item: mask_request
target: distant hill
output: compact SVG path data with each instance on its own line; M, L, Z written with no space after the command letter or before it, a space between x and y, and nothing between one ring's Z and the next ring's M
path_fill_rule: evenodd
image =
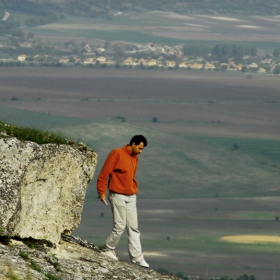
M261 15L276 15L280 14L280 0L268 0L264 1L248 0L247 1L241 0L228 1L220 0L202 0L198 1L192 0L137 0L79 0L39 0L35 1L31 0L1 0L0 4L3 8L26 13L45 16L59 13L83 16L90 16L94 17L99 16L105 16L110 18L110 14L114 11L121 11L132 10L140 12L144 10L152 10L171 11L183 14L238 14Z

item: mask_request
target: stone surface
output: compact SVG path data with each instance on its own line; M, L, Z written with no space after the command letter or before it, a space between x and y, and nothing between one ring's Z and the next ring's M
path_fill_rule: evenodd
M63 241L60 242L55 249L46 247L39 249L31 249L20 241L13 240L11 245L7 246L0 243L0 280L16 279L21 280L36 280L49 279L72 280L107 280L111 279L130 280L151 280L180 279L175 277L167 275L163 275L152 270L140 267L134 264L127 263L122 261L115 261L93 250L78 245Z
M61 233L70 233L77 228L80 222L84 199L87 186L93 176L97 162L97 155L92 151L85 149L80 150L67 145L59 145L53 144L39 145L35 143L26 141L20 141L15 138L4 138L0 140L0 235L25 238L30 237L37 239L45 239L55 243L59 242Z

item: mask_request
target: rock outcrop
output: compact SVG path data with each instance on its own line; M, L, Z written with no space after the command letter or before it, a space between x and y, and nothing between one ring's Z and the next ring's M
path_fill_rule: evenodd
M0 244L0 280L16 279L21 280L40 280L44 279L61 280L108 280L112 279L127 280L156 280L179 279L168 275L163 275L152 270L140 267L134 264L127 263L122 261L115 261L93 249L88 248L62 240L57 244L56 248L51 248L42 243L40 247L35 241L35 248L29 248L26 244L19 240L11 240L11 245L6 245Z
M46 144L42 145L27 141L20 141L15 138L2 138L0 141L0 235L4 236L26 238L31 237L35 239L47 240L58 244L62 233L70 233L77 228L80 221L86 189L93 176L97 162L97 155L93 152L87 149L80 149L67 145Z

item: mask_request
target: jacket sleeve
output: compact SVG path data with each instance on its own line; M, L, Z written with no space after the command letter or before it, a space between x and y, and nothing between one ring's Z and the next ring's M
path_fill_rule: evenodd
M107 158L97 179L97 191L99 195L105 194L106 196L106 191L108 180L108 178L110 178L113 172L115 164L118 158L118 154L113 150L114 151L111 151Z

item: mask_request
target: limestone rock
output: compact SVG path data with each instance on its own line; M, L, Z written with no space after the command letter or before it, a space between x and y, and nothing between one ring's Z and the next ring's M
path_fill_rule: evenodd
M158 273L150 269L143 268L139 266L121 261L116 261L95 251L76 244L69 243L62 240L55 248L46 248L43 250L31 249L20 241L13 240L11 246L6 246L0 243L0 280L17 279L23 280L24 279L36 280L49 279L72 280L102 280L106 279L133 280L156 280L179 279L179 278Z
M93 176L97 162L97 155L93 152L86 149L82 150L66 145L47 144L43 145L39 145L33 142L25 141L20 141L15 138L4 138L0 140L0 235L23 238L30 237L37 239L45 239L55 243L59 242L61 233L70 233L77 228L80 221L86 189Z

